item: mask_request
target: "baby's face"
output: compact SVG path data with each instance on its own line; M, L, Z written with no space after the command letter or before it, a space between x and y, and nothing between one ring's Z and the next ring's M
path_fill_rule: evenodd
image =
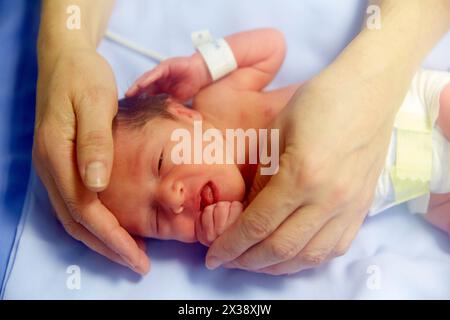
M199 217L203 207L218 201L242 201L245 193L245 184L238 167L234 164L174 164L171 159L171 150L179 141L171 141L171 135L174 130L185 127L194 137L193 120L199 120L200 114L181 105L172 105L170 110L175 119L156 118L149 121L144 127L137 129L118 127L114 134L114 161L110 183L107 189L100 194L100 199L115 215L123 227L133 234L145 237L164 239L173 239L185 242L196 242L195 222ZM208 122L202 121L203 130L212 127Z

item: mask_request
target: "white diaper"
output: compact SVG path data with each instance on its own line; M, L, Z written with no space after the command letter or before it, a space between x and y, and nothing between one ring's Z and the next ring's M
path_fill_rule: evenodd
M450 192L450 144L436 123L439 112L439 100L441 91L450 81L450 73L426 70L420 70L415 76L408 92L397 114L385 165L377 184L373 202L368 215L373 215L397 204L405 202L412 213L426 213L429 201L430 193L445 193Z

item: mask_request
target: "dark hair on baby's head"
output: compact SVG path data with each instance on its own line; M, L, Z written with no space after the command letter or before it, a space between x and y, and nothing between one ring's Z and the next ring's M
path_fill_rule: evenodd
M169 119L173 119L172 115L166 109L170 95L164 94L160 94L152 96L150 95L142 94L137 96L127 97L119 100L118 105L118 111L113 122L113 127L121 126L132 129L137 129L142 127L150 120L159 117Z

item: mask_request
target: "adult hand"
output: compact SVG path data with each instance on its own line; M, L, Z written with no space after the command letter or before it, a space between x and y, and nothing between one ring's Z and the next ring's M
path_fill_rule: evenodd
M387 0L381 3L382 28L378 31L365 30L350 44L332 65L300 89L272 126L280 130L280 170L274 177L256 177L253 193L257 195L237 221L214 241L207 254L206 263L210 269L220 265L273 274L291 273L320 264L332 257L340 255L346 251L361 225L372 200L375 186L384 163L392 130L394 118L415 71L426 54L450 26L450 0L436 0L431 3L415 0L405 3ZM432 24L433 28L425 31L409 22L418 21Z
M375 112L374 101L366 99L366 95L373 96L355 80L355 84L347 82L340 85L330 79L319 78L304 86L275 122L272 127L280 130L280 148L282 152L279 172L269 180L269 176L258 176L254 183L249 206L234 227L212 244L207 263L214 263L212 256L218 254L223 261L232 261L224 266L275 274L293 273L320 264L329 259L345 253L360 227L370 206L376 183L384 163L393 123L393 114Z
M114 261L130 267L137 272L143 274L149 271L149 262L145 252L145 243L139 240L135 241L119 224L114 216L99 200L96 192L103 190L108 184L113 158L112 120L117 110L117 95L114 75L108 63L92 48L79 48L67 47L63 50L39 57L39 75L37 91L37 107L33 159L37 171L47 189L58 218L68 233L74 238L83 242L90 248Z

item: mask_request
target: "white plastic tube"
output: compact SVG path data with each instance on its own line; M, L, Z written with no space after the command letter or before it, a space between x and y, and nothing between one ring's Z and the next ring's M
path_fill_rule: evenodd
M153 60L157 62L161 62L167 58L153 50L144 48L140 46L113 32L109 30L107 30L104 37L118 44L135 52Z

